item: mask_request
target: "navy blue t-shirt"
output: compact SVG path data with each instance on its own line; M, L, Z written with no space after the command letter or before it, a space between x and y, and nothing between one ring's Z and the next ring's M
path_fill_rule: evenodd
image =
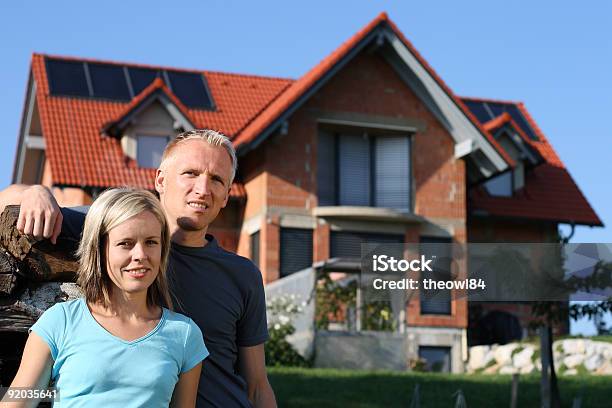
M198 390L197 407L252 407L247 397L246 381L238 374L238 348L254 346L265 342L268 338L265 298L261 273L251 261L234 253L222 249L212 235L206 235L207 246L195 248L172 244L167 274L169 284L173 297L176 311L190 317L200 328L210 355L203 363L202 373ZM74 239L80 237L87 207L62 208L63 217L62 235Z

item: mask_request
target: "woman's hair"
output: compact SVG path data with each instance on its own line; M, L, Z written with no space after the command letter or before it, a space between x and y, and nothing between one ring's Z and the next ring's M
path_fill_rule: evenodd
M83 290L87 301L93 303L101 303L108 308L110 304L110 296L113 286L106 267L106 245L109 231L133 217L145 211L151 212L157 219L161 226L161 256L158 275L147 291L147 306L162 306L172 308L166 276L166 271L170 246L170 234L168 224L158 199L148 191L125 187L107 190L99 196L91 206L86 217L82 237L77 253L79 261L78 278L77 282Z

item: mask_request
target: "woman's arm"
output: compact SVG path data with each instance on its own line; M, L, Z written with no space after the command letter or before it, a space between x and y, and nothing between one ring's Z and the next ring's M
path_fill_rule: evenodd
M39 337L36 333L31 332L26 343L19 369L10 387L26 387L36 389L47 389L50 380L53 361L49 347L46 342ZM29 401L25 402L0 402L0 408L35 407L39 403L36 401Z
M188 371L181 374L175 388L170 405L173 408L191 408L195 407L200 376L202 365L202 363L198 363L195 367Z

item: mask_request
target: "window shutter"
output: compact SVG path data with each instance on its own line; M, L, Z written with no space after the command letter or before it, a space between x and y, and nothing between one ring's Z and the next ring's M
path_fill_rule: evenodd
M332 231L330 238L330 257L361 259L361 244L366 243L403 243L404 239L403 235L397 234L384 234L342 231Z
M259 256L260 250L260 231L257 231L251 235L251 259L254 264L259 268L260 266Z
M421 245L420 252L428 258L435 257L431 265L434 272L426 271L422 271L422 278L438 280L451 280L451 260L450 245L453 241L449 238L421 237L420 242L426 245ZM441 290L428 290L427 292L421 291L421 298L420 305L422 314L451 315L451 290L443 289Z
M376 159L375 184L375 206L409 210L410 206L410 164L409 137L377 137L375 144Z
M350 206L370 206L370 179L371 175L370 164L370 146L369 139L363 136L349 135L340 135L339 141L339 204Z
M336 163L335 140L334 135L329 132L324 131L320 131L318 138L317 163L317 184L318 206L331 206L336 205L335 185L336 175Z
M313 239L312 230L308 229L286 228L280 228L280 274L281 278L289 275L293 273L312 266Z

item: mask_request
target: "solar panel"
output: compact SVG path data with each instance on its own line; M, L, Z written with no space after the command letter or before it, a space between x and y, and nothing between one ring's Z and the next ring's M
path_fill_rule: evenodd
M51 95L70 96L90 96L89 90L85 73L83 62L79 62L53 59L46 59L46 68L49 81L50 91Z
M205 84L203 76L201 74L171 71L167 71L167 75L170 81L171 88L173 92L187 107L194 108L212 109L212 102Z
M507 112L521 129L527 134L527 136L533 140L538 140L538 139L530 125L527 123L523 116L515 105L511 103L504 103L488 102L487 104L496 116L500 116L503 112Z
M88 67L93 89L94 97L111 99L116 100L130 100L130 95L125 75L122 66L103 64L97 64L89 63Z
M159 76L160 76L161 72L153 69L131 67L128 69L134 95L138 95Z
M539 140L532 127L528 123L522 114L519 110L517 106L511 104L508 108L508 112L520 128L527 134L530 139L537 141Z
M476 101L464 100L464 102L468 108L476 117L481 123L485 123L492 119L490 115L487 111L485 107L483 102Z
M51 95L91 97L125 102L139 94L158 77L162 78L177 97L189 108L214 109L211 97L203 74L136 67L127 67L119 65L100 63L92 63L46 58L46 66Z

